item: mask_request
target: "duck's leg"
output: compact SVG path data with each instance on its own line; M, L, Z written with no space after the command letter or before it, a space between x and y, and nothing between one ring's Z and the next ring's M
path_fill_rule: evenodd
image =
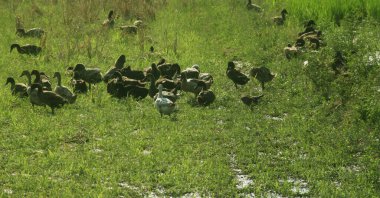
M55 108L51 107L52 113L53 116L55 114L54 109Z
M261 82L261 87L263 91L264 89L264 82Z
M238 87L236 83L233 84L235 84L235 88L238 89Z

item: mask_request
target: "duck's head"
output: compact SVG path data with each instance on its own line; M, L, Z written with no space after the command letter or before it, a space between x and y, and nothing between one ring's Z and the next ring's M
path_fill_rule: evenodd
M5 85L9 84L7 83L15 84L15 81L13 77L8 77Z
M282 15L288 14L287 10L285 9L284 8L281 12Z
M260 68L254 67L250 70L250 75L254 77L259 73Z
M193 68L200 72L200 68L198 64L195 64L191 67Z
M24 70L21 74L20 77L26 76L30 76L31 75L29 71L28 70Z
M85 66L82 64L80 63L76 65L73 70L74 71L80 72L85 70Z
M317 25L316 24L314 20L310 20L306 23L305 23L304 27L309 27Z
M61 74L59 72L55 72L53 78L61 78Z
M108 16L109 21L110 20L113 19L114 11L112 10L110 10Z
M31 75L39 76L40 74L41 73L37 70L32 70Z
M233 61L229 61L228 64L228 65L227 69L230 70L235 68L235 65Z
M126 61L126 56L124 55L120 55L116 62L115 63L115 67L119 69L122 69Z

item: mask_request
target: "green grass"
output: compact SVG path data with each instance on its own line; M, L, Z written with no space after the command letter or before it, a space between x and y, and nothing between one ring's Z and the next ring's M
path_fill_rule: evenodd
M257 196L268 196L276 194L283 196L340 197L376 197L380 192L379 142L380 120L380 60L369 62L369 56L375 57L380 50L378 1L284 1L257 1L266 10L262 15L247 11L243 0L204 1L198 0L148 1L116 1L110 4L103 0L68 2L37 1L3 1L0 6L2 33L0 40L0 80L12 75L18 81L27 82L19 76L23 70L41 69L51 76L56 71L64 72L67 67L79 63L107 70L121 53L127 55L127 62L135 69L142 69L164 57L170 62L178 62L182 69L198 63L202 71L213 74L216 83L211 87L218 99L208 108L194 106L192 94L183 94L177 103L179 111L171 118L161 118L149 97L139 102L128 99L118 100L107 95L105 83L96 86L93 103L89 95L80 95L75 104L59 109L53 117L48 108L32 107L28 101L12 96L7 86L0 89L0 124L0 196L54 197L58 196L113 197L143 197L153 193L160 196L180 196L190 193L214 197L235 197L253 193ZM225 74L227 63L231 59L249 63L253 66L267 65L278 76L265 87L263 100L251 110L239 101L242 94L260 95L259 84L254 78L245 86L237 90ZM317 52L307 52L289 62L283 55L283 47L297 38L297 33L303 30L302 23L311 18L315 19L328 45ZM20 15L26 28L42 27L49 33L41 56L31 57L9 52L10 43L23 43L39 44L40 40L19 38L15 34L15 17ZM110 9L115 9L120 18L116 21L117 25L131 24L136 16L143 17L147 24L145 31L136 37L121 35L118 29L106 31L100 25ZM329 66L336 50L343 50L348 60L348 77L335 76ZM282 28L273 25L271 19L285 7L289 11L288 20ZM254 182L249 186L238 190L235 167ZM304 180L308 191L304 194L291 190L297 184L293 180ZM148 55L150 45L155 47L157 56ZM341 26L337 28L335 16L341 18ZM241 70L247 72L250 66L246 63ZM65 76L62 83L68 85L69 77ZM305 60L309 61L308 67L302 66Z

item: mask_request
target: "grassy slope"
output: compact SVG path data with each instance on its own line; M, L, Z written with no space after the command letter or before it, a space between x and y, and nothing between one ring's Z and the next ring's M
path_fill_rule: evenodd
M179 109L175 121L167 118L161 119L149 98L137 103L131 100L120 101L110 98L106 93L104 84L100 85L95 95L95 103L91 102L90 96L81 96L76 104L58 110L56 116L51 116L47 109L39 108L32 109L27 101L15 98L10 95L8 88L0 90L2 101L0 108L2 128L0 135L0 186L4 189L11 189L15 195L89 195L136 196L164 189L165 193L176 196L192 192L214 195L233 195L244 192L263 194L271 190L283 195L296 195L291 191L292 183L279 181L294 178L306 180L310 189L309 195L369 196L379 194L379 134L378 115L380 104L376 99L380 94L372 88L379 85L378 67L364 67L363 57L380 48L375 42L380 36L371 21L356 26L356 35L350 35L353 24L346 22L338 29L328 20L317 21L321 29L325 30L328 46L316 54L305 54L301 58L287 61L282 54L282 48L302 30L301 25L292 8L288 8L290 15L285 27L276 27L271 24L270 17L276 14L283 6L269 2L265 5L266 11L263 15L247 12L243 2L228 0L220 2L194 0L190 1L173 1L157 13L156 19L148 25L146 35L152 38L157 51L171 62L179 62L183 68L195 63L200 64L202 71L213 73L216 82L213 87L218 99L208 108L192 107L192 96L185 94L178 103ZM101 33L98 24L103 20L95 18L93 23L86 23L86 17L74 16L75 25L64 25L62 21L66 4L40 6L48 17L41 18L30 12L21 13L31 5L24 3L13 11L34 18L25 20L26 27L41 26L49 31L46 50L42 56L35 58L8 53L10 42L37 43L32 39L24 41L14 35L14 16L11 3L7 2L0 10L1 15L6 17L0 21L4 31L1 39L0 78L4 79L10 75L17 77L24 69L41 69L51 75L55 71L63 72L66 66L80 62L100 67L104 72L120 54L126 54L132 67L142 69L159 58L141 54L139 44L143 38L123 37L117 30ZM232 58L256 65L265 64L277 74L276 79L268 85L263 101L251 111L238 100L242 94L259 94L257 81L253 80L244 88L236 90L225 76L226 62ZM354 74L348 79L340 78L330 81L329 69L323 66L331 62L334 49L342 49L348 54L350 71ZM231 155L236 155L236 165L255 182L253 186L237 191L235 175L231 168ZM302 68L303 60L310 60L312 68ZM354 46L348 41L354 36L359 38L358 44ZM332 100L327 101L322 97L327 89ZM282 117L284 121L268 120L269 116ZM359 49L355 55L349 53L352 48ZM344 105L334 108L342 100L347 101ZM106 15L106 9L102 9L100 18ZM119 24L131 23L120 18ZM124 183L138 188L123 187ZM146 41L145 50L152 44ZM176 42L177 54L172 50Z

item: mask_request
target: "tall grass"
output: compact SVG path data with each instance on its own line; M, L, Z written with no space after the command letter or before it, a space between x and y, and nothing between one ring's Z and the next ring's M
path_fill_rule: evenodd
M337 0L331 1L327 0L313 1L297 1L287 0L285 1L281 1L285 6L291 10L293 15L297 17L301 22L311 19L320 20L329 20L338 21L346 17L350 17L353 15L365 16L369 16L379 21L380 20L379 11L380 5L380 1L372 0ZM279 1L274 1L273 1L275 5Z

